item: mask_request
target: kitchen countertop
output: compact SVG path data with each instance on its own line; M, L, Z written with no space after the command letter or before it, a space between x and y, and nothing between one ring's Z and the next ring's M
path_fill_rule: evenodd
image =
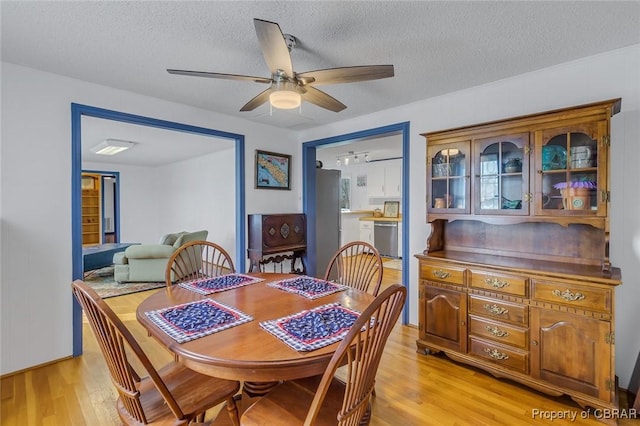
M341 214L354 215L366 215L373 216L373 211L371 210L341 210Z
M369 217L362 217L361 216L360 221L370 221L391 222L400 222L402 221L402 217L395 218L385 217L375 217L371 216Z

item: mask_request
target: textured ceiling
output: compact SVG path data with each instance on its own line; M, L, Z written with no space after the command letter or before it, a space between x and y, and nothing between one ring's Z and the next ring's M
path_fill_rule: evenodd
M83 162L121 164L152 167L157 167L209 154L215 152L228 150L233 152L236 143L228 139L217 138L201 135L180 132L92 117L83 116L81 125L82 157ZM112 156L100 155L92 153L91 148L102 142L106 139L113 139L129 141L136 144L133 148Z
M0 6L1 20L1 57L4 61L121 89L285 128L301 129L346 119L448 93L640 42L640 1L564 2L498 2L488 1L466 2L348 2L266 1L132 2L2 2ZM283 32L294 35L299 41L292 53L294 71L300 72L333 67L376 64L394 64L396 77L382 80L320 87L349 107L340 113L334 113L304 102L301 112L270 111L266 104L251 112L239 113L241 106L267 87L257 83L178 76L167 74L166 68L175 68L269 77L253 27L253 17L278 22Z

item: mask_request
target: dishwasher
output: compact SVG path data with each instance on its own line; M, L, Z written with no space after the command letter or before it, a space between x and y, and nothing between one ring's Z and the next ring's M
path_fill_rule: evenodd
M398 223L391 221L374 221L374 247L377 249L381 256L397 258L398 256Z

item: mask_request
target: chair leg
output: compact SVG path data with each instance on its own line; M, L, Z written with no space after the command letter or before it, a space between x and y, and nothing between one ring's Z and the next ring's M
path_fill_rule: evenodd
M359 426L365 426L369 425L371 418L371 404L369 403L367 407L367 409L365 413L361 419L359 423Z
M239 415L239 414L235 398L234 397L230 397L227 401L226 406L228 414L234 426L240 426Z

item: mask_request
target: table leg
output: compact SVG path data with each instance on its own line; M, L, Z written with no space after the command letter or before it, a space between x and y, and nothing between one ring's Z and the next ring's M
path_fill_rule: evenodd
M244 382L242 393L235 396L236 406L239 416L241 417L245 410L258 400L280 382L270 382L266 383L256 382ZM229 415L227 403L221 408L210 424L212 426L234 426Z
M275 382L244 382L243 389L243 393L247 394L250 398L256 397L263 396L267 393L274 387L281 382L273 381Z

